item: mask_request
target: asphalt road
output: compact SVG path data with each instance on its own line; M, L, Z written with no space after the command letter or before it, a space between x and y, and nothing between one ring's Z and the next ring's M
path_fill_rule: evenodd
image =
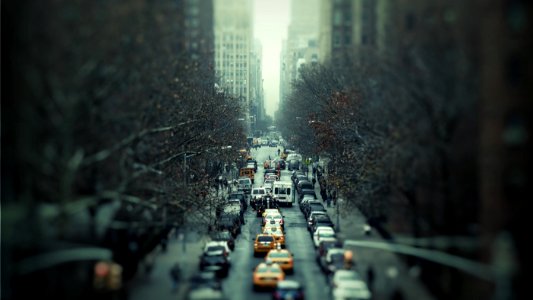
M303 215L300 211L297 202L292 208L286 207L280 208L285 218L286 247L293 253L295 261L295 270L294 274L287 275L286 278L296 280L304 286L306 299L313 300L321 300L330 299L328 286L324 275L320 270L315 259L315 251L310 234L307 230L306 223ZM253 257L253 243L257 234L261 232L261 218L256 216L254 211L249 207L245 215L246 224L242 228L242 232L237 239L235 249L231 255L232 259L232 266L229 276L224 280L223 287L226 295L231 299L237 300L256 299L272 299L272 293L267 291L254 292L252 282L252 270L265 258ZM263 147L252 152L253 157L258 161L258 170L256 174L255 187L261 186L263 182L263 171L262 164L270 155L273 159L277 154L277 147ZM281 180L290 180L290 172L284 169Z

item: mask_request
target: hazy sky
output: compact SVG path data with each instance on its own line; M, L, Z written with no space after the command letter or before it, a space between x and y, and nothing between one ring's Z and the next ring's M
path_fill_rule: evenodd
M265 100L265 109L267 114L274 116L274 112L277 110L279 98L280 59L281 45L282 40L286 38L289 21L289 0L254 0L254 37L260 41L262 46L262 69L264 82Z

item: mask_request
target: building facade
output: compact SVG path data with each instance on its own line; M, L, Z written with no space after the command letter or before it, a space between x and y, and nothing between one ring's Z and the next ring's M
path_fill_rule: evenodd
M251 75L251 53L253 50L253 45L252 41L253 35L252 4L250 0L236 0L232 1L216 0L214 2L215 28L214 32L215 38L215 53L214 57L215 63L216 79L219 86L227 93L233 96L241 103L245 116L243 116L247 121L248 130L250 130L250 116L249 112L251 96L252 94L250 81Z
M282 52L280 56L280 102L284 101L291 91L291 83L298 78L298 71L300 66L318 62L318 48L317 43L319 28L319 24L317 21L319 18L319 0L292 0L291 5L290 24L288 30L287 40L283 41Z

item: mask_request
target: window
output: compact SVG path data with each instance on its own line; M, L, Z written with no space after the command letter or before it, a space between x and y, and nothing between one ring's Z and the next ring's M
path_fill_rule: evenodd
M342 24L342 11L340 10L336 10L334 11L333 20L333 24L334 26L338 26Z

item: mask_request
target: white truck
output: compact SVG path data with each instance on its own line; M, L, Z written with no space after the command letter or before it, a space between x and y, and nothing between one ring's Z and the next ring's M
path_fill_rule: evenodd
M280 205L285 205L291 207L292 207L293 203L293 197L292 193L294 193L294 192L292 188L292 182L288 181L276 181L273 183L272 194L273 198L277 199Z

